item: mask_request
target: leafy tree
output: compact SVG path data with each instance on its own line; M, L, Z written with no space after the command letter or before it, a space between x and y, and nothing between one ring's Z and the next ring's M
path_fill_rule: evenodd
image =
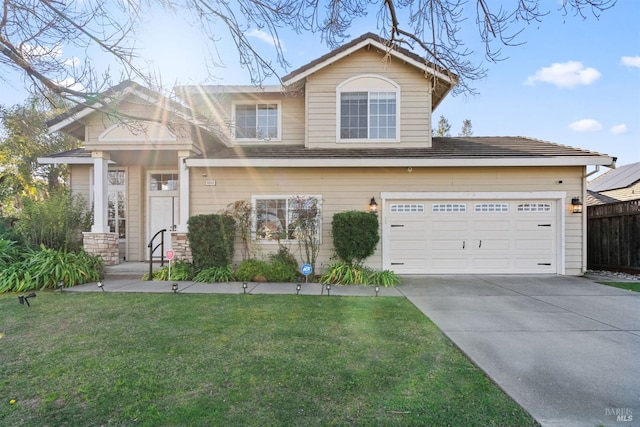
M433 130L433 132L434 136L441 137L447 137L451 136L450 132L451 128L451 126L445 116L440 116L437 129Z
M202 31L202 39L208 42L212 66L223 62L216 52L216 42L230 42L221 32L226 31L238 50L238 61L249 71L252 83L258 83L288 66L279 37L279 31L286 28L299 33L305 32L318 33L331 48L351 37L355 21L377 12L377 26L390 46L399 45L419 51L427 62L439 70L455 74L459 80L456 92L473 93L473 82L487 74L480 59L472 62L469 35L476 32L485 49L484 57L489 61L502 60L501 49L505 46L521 44L518 36L527 24L542 21L550 12L546 6L554 3L541 0L506 0L502 2L447 0L383 0L376 2L365 2L358 0L328 0L324 3L302 0L282 0L271 2L255 0L137 0L121 1L115 0L62 2L22 0L5 0L0 15L0 75L9 75L9 71L18 71L33 93L55 93L79 103L92 104L91 96L112 85L110 71L95 69L96 60L90 56L108 55L115 69L121 72L120 78L140 80L151 89L160 89L160 79L151 76L135 48L136 39L152 11L162 9L188 21ZM615 0L564 0L554 12L585 18L590 14L596 17L615 4ZM276 60L275 64L259 54L250 41L249 30L257 28L272 36ZM62 51L69 46L88 53L84 58L66 58Z
M464 137L473 135L472 124L470 119L466 119L463 121L463 125L461 131L458 136L462 136Z
M0 123L3 131L0 137L0 214L5 214L19 207L23 196L34 198L42 197L44 193L54 191L63 184L62 180L66 175L66 166L58 165L39 165L37 161L38 157L75 148L78 142L73 138L60 134L47 134L46 120L55 115L56 111L52 110L40 95L27 100L24 104L11 107L0 106Z

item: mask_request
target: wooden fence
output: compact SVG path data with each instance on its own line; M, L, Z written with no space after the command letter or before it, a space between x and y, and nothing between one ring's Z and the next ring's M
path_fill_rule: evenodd
M591 206L587 207L587 236L588 240L587 253L587 268L592 269L627 271L640 274L640 200L633 200L617 203Z

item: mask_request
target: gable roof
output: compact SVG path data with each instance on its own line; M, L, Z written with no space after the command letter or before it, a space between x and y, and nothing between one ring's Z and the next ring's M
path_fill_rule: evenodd
M391 167L448 166L542 166L613 165L615 159L607 155L529 138L521 137L434 137L432 148L360 148L310 149L300 145L250 145L225 148L209 156L187 159L187 166L218 167L304 167L308 166L327 167L364 167L387 166Z
M135 82L126 80L97 95L87 98L84 102L77 105L47 122L48 132L62 131L79 139L84 140L84 124L82 119L99 110L108 110L112 105L116 106L127 97L133 96L164 108L191 123L205 128L204 121L195 116L191 109Z
M601 175L588 183L588 190L595 192L600 192L607 191L629 187L639 181L640 181L640 162L630 164L621 166L620 166Z
M341 46L282 77L283 85L288 86L302 81L308 76L358 50L372 46L412 65L435 77L438 83L434 89L432 99L432 111L436 108L458 82L458 76L426 60L412 51L394 44L376 34L369 32Z

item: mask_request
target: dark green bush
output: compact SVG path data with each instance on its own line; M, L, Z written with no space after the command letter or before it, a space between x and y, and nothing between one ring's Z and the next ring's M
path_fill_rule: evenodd
M231 264L234 252L235 220L229 216L215 214L197 215L188 219L188 238L193 258L193 263L196 271L200 271L212 267L222 267Z
M255 280L253 278L262 277L267 278L270 268L268 264L264 261L255 259L248 259L250 260L243 261L235 272L235 276L238 281L246 282Z
M24 246L24 239L17 231L13 226L17 220L17 218L0 218L0 239L12 241L16 243L18 247Z
M333 242L336 253L341 260L349 264L359 263L374 253L377 244L380 238L379 233L378 217L374 214L360 211L347 211L334 214L332 222L332 230Z
M270 255L269 258L270 261L269 266L269 270L267 274L267 280L274 282L295 282L298 276L298 264L296 259L286 247L280 246L279 251Z

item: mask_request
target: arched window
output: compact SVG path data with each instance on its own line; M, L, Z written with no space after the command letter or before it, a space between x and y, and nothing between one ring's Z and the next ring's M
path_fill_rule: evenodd
M337 87L337 140L342 141L369 141L373 140L390 141L397 141L399 134L399 112L400 90L399 85L385 77L374 75L360 75L347 80Z

